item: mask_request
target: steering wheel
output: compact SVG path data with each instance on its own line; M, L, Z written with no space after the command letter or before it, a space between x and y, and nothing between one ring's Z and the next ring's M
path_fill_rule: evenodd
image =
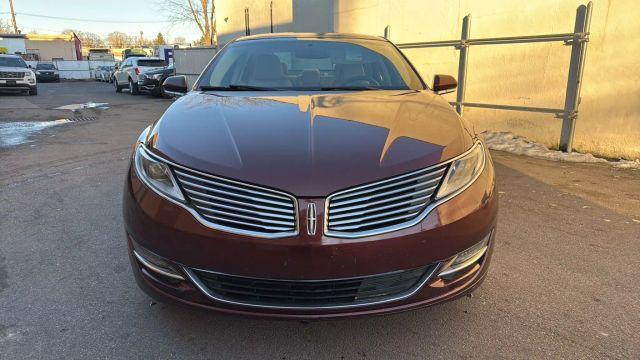
M380 86L380 83L378 82L374 79L368 76L364 75L362 76L356 76L349 78L345 81L343 85L346 86Z

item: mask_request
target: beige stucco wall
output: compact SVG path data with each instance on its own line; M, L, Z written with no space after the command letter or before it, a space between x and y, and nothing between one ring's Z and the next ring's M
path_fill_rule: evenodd
M56 40L34 40L26 39L26 47L28 52L39 54L41 60L46 61L50 61L55 58L66 60L78 60L76 54L74 41Z
M220 1L216 2L216 7L218 38L218 42L222 45L238 37L245 36L245 20L244 9L249 7L249 21L252 35L255 34L270 32L271 17L270 12L270 1L262 0L236 0L232 1ZM273 16L274 32L285 32L294 31L292 27L293 17L293 9L292 0L273 0Z
M382 35L385 25L391 25L391 40L397 43L456 39L460 36L462 17L472 13L471 38L573 32L576 8L587 1L571 0L465 0L453 1L429 0L273 0L275 31L328 31ZM636 70L640 64L640 0L595 0L580 107L573 149L610 157L640 158L640 72ZM570 53L570 48L559 43L539 44L475 46L470 51L466 101L563 108ZM511 131L554 147L558 146L561 122L552 115L467 108L464 115L478 130ZM244 35L244 7L250 7L252 33L265 32L269 24L269 0L237 0L221 2L218 7L220 35L224 39ZM436 72L457 76L458 53L453 48L404 50L428 83Z

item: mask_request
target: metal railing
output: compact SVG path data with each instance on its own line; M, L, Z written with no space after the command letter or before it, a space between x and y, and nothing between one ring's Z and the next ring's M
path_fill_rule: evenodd
M563 119L560 141L560 150L571 153L575 127L578 116L578 109L580 102L580 93L590 28L592 9L593 5L590 1L587 5L581 5L577 8L575 22L574 32L569 33L521 36L486 38L476 39L470 38L470 31L471 15L464 16L460 40L452 40L425 42L399 43L395 45L401 49L408 49L452 46L459 50L458 84L455 102L450 102L462 117L464 107L470 107L555 114L559 118ZM565 98L564 108L550 108L467 102L464 97L467 85L467 77L469 46L532 43L536 42L562 42L566 45L571 46L571 53ZM390 26L387 26L384 31L385 38L390 39Z

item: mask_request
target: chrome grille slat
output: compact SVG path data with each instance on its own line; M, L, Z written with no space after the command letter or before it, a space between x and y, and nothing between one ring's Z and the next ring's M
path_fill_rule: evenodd
M294 220L294 216L290 215L276 214L258 211L251 210L233 206L221 203L215 203L207 201L192 197L191 200L204 205L208 205L216 207L220 207L228 210L232 210L239 211L261 216L272 217L289 220ZM207 208L206 206L196 205L197 206L202 206L203 208Z
M256 227L260 227L268 230L281 231L286 231L290 229L286 227L271 226L261 225L257 225L253 223L236 220L228 219L216 216L206 215L207 214L202 214L202 216L212 220L234 223L234 224L251 226Z
M270 204L274 205L287 206L287 204L285 204L271 200L263 199L259 198L231 192L219 190L220 189L211 188L185 180L179 177L180 182L184 185L184 184L208 191L217 192L215 193L223 194L244 199L248 200L261 202ZM294 205L288 205L292 207Z
M413 212L413 213L401 216L393 217L375 221L367 222L355 225L347 226L336 226L331 228L342 231L346 230L350 230L373 225L382 224L398 220L409 218L419 213L418 211Z
M252 203L248 203L240 201L224 198L209 194L204 193L191 189L188 190L190 195L194 195L202 197L206 197L208 199L239 205L248 206L258 209L271 211L272 212L288 213L292 213L292 209L286 209L273 207L264 205L260 205ZM192 198L192 200L204 201L196 198Z
M22 79L25 75L25 73L23 72L1 71L3 72L0 72L0 79Z
M218 181L215 181L204 178L193 176L179 170L176 170L176 173L180 176L187 177L191 179L207 183L212 185L224 187L229 189L236 190L253 194L261 196L264 196L278 199L288 201L290 198L279 195L272 194L272 193L256 191L254 190L232 185Z
M360 236L373 235L414 225L423 211L431 202L439 185L447 170L447 164L416 171L373 183L359 186L341 191L328 197L326 206L325 231L328 236L335 236L356 237Z
M384 185L378 187L374 187L368 186L362 190L351 192L348 194L333 197L333 200L336 201L341 198L350 197L367 193L374 191L378 191L383 189L400 185L414 181L418 181L418 180L430 178L435 178L435 180L439 180L438 176L441 176L444 170L437 172L437 174L429 173L397 182L388 182Z
M425 200L429 198L431 194L428 196L424 196L417 198L412 198L409 200L398 203L390 203L392 204L366 209L366 210L351 212L344 214L331 215L334 220L347 217L364 215L368 213L384 210L391 208L394 208L400 206L412 204L421 201ZM347 208L341 208L338 210L343 211L349 210L354 207Z
M362 202L383 197L387 195L392 195L398 193L400 193L414 189L417 187L422 187L426 184L419 184L418 186L414 185L407 186L402 188L392 190L377 194L363 197L359 198L351 199L333 203L329 206L337 207L343 205L351 204L355 203ZM436 185L426 189L420 189L423 190L430 191L436 188L438 186Z
M405 212L409 212L413 213L417 209L423 207L423 204L419 204L413 206L385 212L357 218L335 221L332 222L332 225L340 225L352 223L357 222L361 222L366 220L373 219L386 216L393 215Z
M411 197L413 200L413 196L425 194L423 197L429 198L432 194L432 192L429 192L428 189L425 189L414 193L404 194L386 199L384 199L373 202L344 207L337 208L333 209L329 209L332 214L354 210L359 209L365 208L370 206L389 203L394 201L399 200L405 199Z
M291 222L276 220L267 219L263 217L246 215L241 214L237 213L232 213L225 211L217 210L201 206L195 205L195 207L201 210L219 215L226 216L233 218L237 218L254 221L261 223L273 224L280 225L289 225Z
M201 221L211 227L235 233L254 236L272 237L283 237L297 234L297 210L295 198L285 193L274 190L202 173L179 166L174 164L173 170L176 175L176 179L183 191L189 206Z

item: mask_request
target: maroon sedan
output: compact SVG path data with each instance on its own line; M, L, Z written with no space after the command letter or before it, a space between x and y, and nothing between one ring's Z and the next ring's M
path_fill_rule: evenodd
M181 96L167 111L138 137L124 189L124 219L130 257L137 282L151 297L229 313L260 316L308 319L333 318L405 311L450 300L474 290L485 278L493 246L497 211L493 162L482 142L439 94L453 90L457 84L451 76L437 75L430 90L400 51L384 38L337 34L272 34L239 38L223 48L208 65L189 92L185 77L169 77L163 85L166 92Z

